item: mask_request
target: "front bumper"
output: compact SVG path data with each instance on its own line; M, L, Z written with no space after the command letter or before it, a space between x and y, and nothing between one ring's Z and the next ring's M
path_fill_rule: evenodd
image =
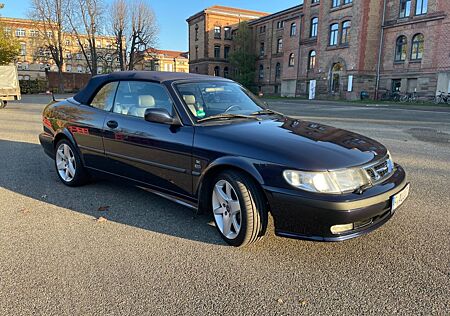
M303 191L270 187L265 186L264 189L269 202L274 220L276 234L281 236L320 241L340 241L356 237L374 230L389 220L393 214L391 205L392 197L407 186L406 174L401 166L396 165L395 172L390 178L366 191L360 195L355 193L344 196L319 194L309 194ZM354 228L340 234L333 234L330 229L335 225L349 224L354 222Z

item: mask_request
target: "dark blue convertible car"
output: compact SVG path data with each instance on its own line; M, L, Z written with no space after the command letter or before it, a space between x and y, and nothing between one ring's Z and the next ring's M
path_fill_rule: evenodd
M46 153L55 160L56 171L62 182L69 186L82 185L94 175L111 176L132 182L162 196L196 209L213 214L217 229L225 241L234 246L243 246L260 239L266 232L269 214L273 217L276 235L320 241L340 241L372 231L387 221L408 196L409 188L403 168L394 163L388 150L377 141L351 132L321 124L288 117L271 110L243 87L233 81L222 78L180 73L138 72L119 72L93 77L85 88L72 98L47 105L43 113L44 132L38 137Z

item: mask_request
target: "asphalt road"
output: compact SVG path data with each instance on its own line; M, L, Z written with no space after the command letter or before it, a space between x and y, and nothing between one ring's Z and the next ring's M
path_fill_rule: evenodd
M379 229L363 237L339 243L320 243L278 238L272 232L261 242L245 249L235 249L224 244L206 216L194 216L190 210L137 188L104 181L77 188L67 188L59 182L51 160L42 152L37 136L42 129L40 114L47 96L24 96L22 103L11 104L0 112L0 315L243 315L450 315L450 110L410 110L371 106L328 105L321 103L274 101L271 106L288 114L345 128L370 136L387 145L396 161L405 167L412 185L411 196L388 223ZM105 212L97 210L103 206L110 206ZM108 220L101 222L95 220L101 216Z

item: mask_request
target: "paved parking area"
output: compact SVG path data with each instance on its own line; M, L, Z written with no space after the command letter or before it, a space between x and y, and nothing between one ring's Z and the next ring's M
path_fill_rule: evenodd
M224 245L207 216L195 216L190 210L137 188L104 181L77 188L67 188L59 182L51 160L41 150L37 136L41 130L41 113L48 96L24 96L22 103L10 103L6 109L0 111L0 315L109 315L116 314L139 315L301 315L448 315L450 304L450 116L448 111L409 110L370 106L329 105L322 103L272 101L270 106L288 114L352 130L379 140L390 148L395 160L405 167L413 187L410 198L391 220L378 230L363 237L339 243L319 243L279 238L270 233L263 241L245 249L237 249ZM100 216L106 217L106 222L95 221ZM98 211L101 206L109 206L106 211Z

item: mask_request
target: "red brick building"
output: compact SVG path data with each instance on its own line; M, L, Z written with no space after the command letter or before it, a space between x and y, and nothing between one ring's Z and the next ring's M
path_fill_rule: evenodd
M398 0L387 0L385 20L383 31L383 35L380 74L380 91L397 89L403 92L411 92L415 91L420 95L433 95L439 91L450 92L450 0L411 0L401 1L400 6Z
M256 66L255 87L265 94L288 96L308 96L313 86L316 97L355 99L359 98L362 91L366 91L372 97L390 90L399 90L403 92L416 92L421 96L433 96L438 90L450 92L450 42L447 35L450 31L450 0L305 0L303 4L269 15L246 17L253 32L254 52L257 57ZM199 13L188 19L190 34L191 71L213 75L224 75L215 71L220 63L226 62L213 53L218 45L210 34L198 49L198 41L193 41L195 29L204 13ZM194 48L198 51L208 52L207 58L193 58ZM227 8L238 17L242 10ZM231 73L228 65L224 64L227 69L226 74ZM224 22L231 17L223 16ZM227 45L232 46L232 38Z

